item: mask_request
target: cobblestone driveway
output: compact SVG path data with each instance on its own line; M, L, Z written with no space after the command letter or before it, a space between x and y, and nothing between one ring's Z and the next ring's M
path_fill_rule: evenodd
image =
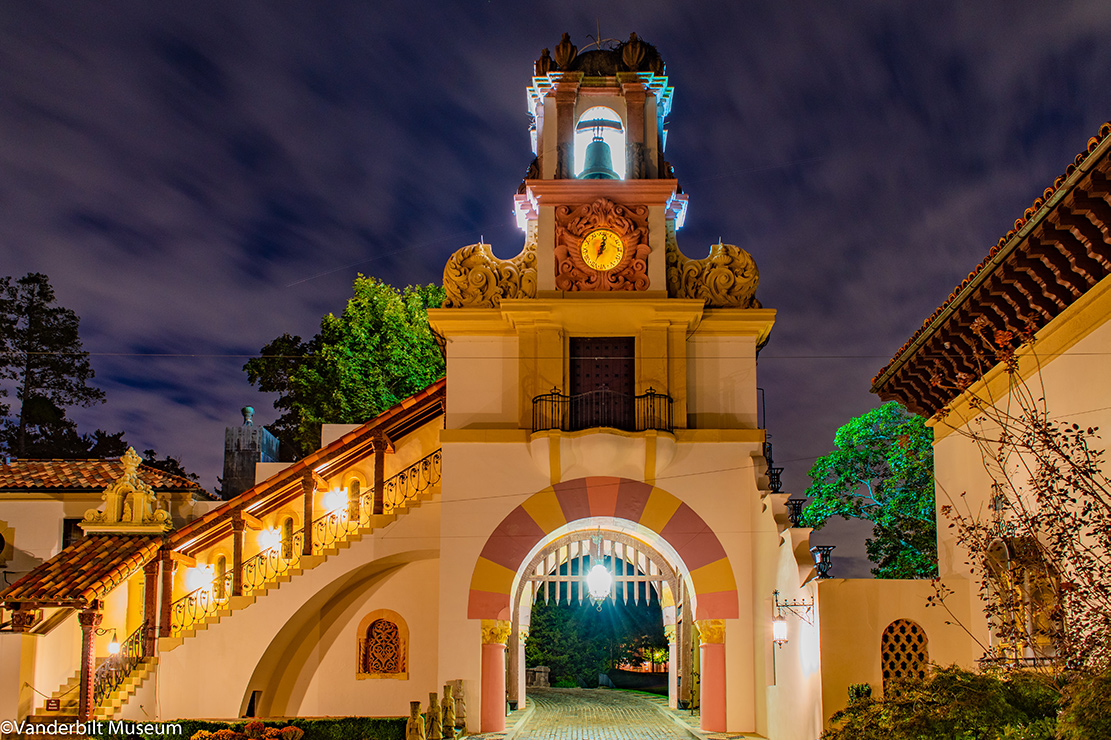
M524 720L516 735L516 740L691 740L696 737L660 711L649 701L631 693L601 689L529 689L529 700L536 705L531 716Z

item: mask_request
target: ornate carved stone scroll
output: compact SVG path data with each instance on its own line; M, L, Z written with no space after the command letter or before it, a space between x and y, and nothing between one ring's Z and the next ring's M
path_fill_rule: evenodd
M759 279L759 272L755 262L748 252L734 245L720 243L712 245L708 256L700 260L689 259L680 251L675 240L673 227L669 222L667 244L667 286L669 298L704 299L707 307L761 308L761 304L755 297Z
M80 525L87 532L162 532L173 528L169 512L159 508L157 497L151 486L140 479L138 467L142 460L132 447L121 458L124 468L123 474L106 488L102 496L104 503L103 510L89 509Z
M500 260L494 256L488 244L482 243L470 245L456 251L449 259L444 271L443 283L446 295L443 307L448 308L473 307L499 307L501 299L535 298L537 285L536 268L536 224L533 220L528 227L525 244L520 254L509 260Z
M482 644L497 644L504 645L509 636L511 629L511 623L507 620L496 620L484 619L481 622L482 638Z
M562 291L623 291L644 290L648 288L647 260L651 249L648 240L648 206L622 206L606 198L599 198L593 202L579 206L560 206L556 208L555 250L556 288ZM581 242L587 234L599 228L609 229L620 236L625 245L625 252L620 262L612 269L604 272L588 267L581 255Z
M725 625L724 620L718 619L707 619L705 620L697 620L696 624L699 630L700 640L703 643L723 643L725 638Z

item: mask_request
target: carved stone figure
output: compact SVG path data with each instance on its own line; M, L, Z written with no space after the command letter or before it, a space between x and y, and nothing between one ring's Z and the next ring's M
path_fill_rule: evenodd
M555 48L553 59L562 71L573 61L577 54L577 48L570 40L569 33L563 33L561 41Z
M554 62L550 56L549 48L543 49L540 57L535 64L534 73L534 77L542 77L547 75L550 71Z
M455 701L455 727L465 732L466 728L466 705L464 689L464 684L462 679L457 679L453 682Z
M424 718L420 715L421 703L418 701L410 701L410 715L406 724L406 732L405 736L406 740L426 740Z
M444 685L443 690L444 694L441 704L441 718L442 732L444 739L453 740L455 736L455 704L452 685L449 683Z
M443 740L441 716L441 712L436 692L429 692L429 704L426 713L426 724L427 740Z
M138 467L142 460L132 447L120 458L124 468L122 475L107 487L102 495L103 510L88 509L80 526L87 532L134 531L165 532L173 526L168 512L159 508L159 502L153 489L139 477Z
M748 252L733 245L720 243L711 246L709 256L701 260L691 260L680 252L674 240L673 231L669 226L667 245L667 286L669 297L705 300L707 307L760 308L760 304L755 295L759 280L759 273L755 262Z
M445 292L444 308L473 307L498 308L502 299L531 298L536 296L537 283L536 270L536 236L534 224L530 224L525 244L520 254L509 260L500 260L494 256L488 244L482 243L467 246L453 253L445 266L443 281Z

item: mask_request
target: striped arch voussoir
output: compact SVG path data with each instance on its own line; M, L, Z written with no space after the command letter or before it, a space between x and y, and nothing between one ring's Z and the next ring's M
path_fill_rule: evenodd
M687 505L668 492L642 482L614 477L589 477L562 482L534 494L508 514L490 535L475 565L469 594L468 617L474 619L507 619L510 612L512 584L517 571L533 547L550 533L571 522L592 517L613 517L633 521L658 534L675 550L690 573L698 601L697 619L729 619L738 617L739 605L733 572L719 539L705 521Z

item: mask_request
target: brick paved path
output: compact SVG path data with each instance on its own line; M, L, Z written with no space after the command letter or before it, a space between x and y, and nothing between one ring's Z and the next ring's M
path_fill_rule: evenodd
M535 707L530 717L525 719L515 734L515 740L690 740L697 737L680 726L645 698L626 692L601 689L530 689L528 694Z

